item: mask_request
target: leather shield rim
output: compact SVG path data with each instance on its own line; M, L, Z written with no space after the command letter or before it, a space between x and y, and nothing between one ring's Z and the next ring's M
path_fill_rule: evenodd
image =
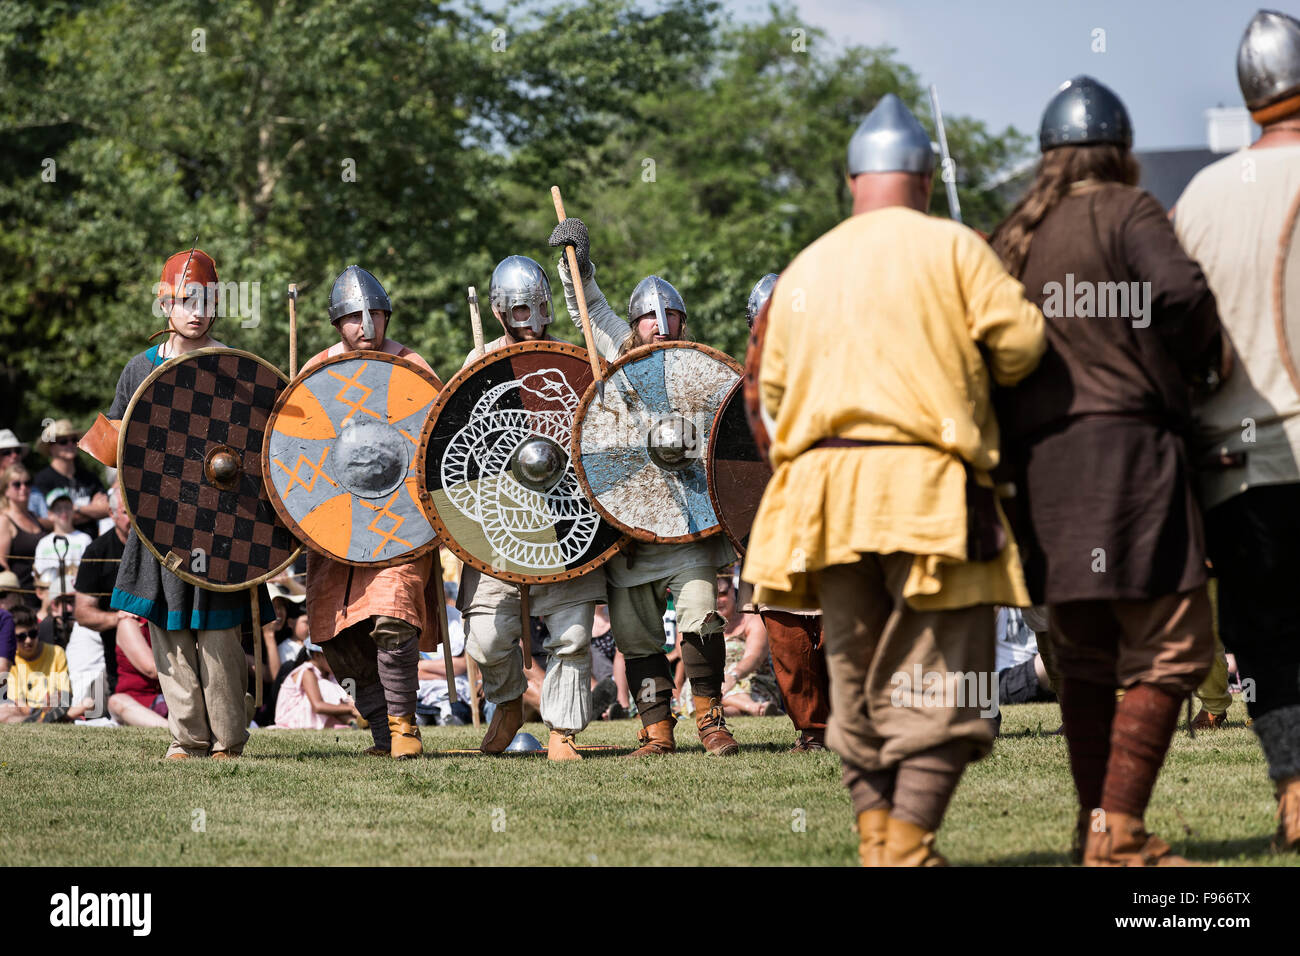
M207 590L227 593L246 590L259 586L277 576L294 562L302 552L302 547L297 547L286 561L265 573L239 585L218 585L201 579L186 570L168 568L165 557L161 555L153 543L138 528L136 518L129 505L127 496L124 492L121 496L122 507L128 515L131 526L137 537L163 568L191 585ZM274 371L284 385L288 385L289 380L280 369L261 357L245 350L222 347L208 347L187 352L169 359L150 373L133 395L122 417L118 440L118 463L124 461L127 431L138 400L147 387L174 365L208 354L233 354L249 358ZM260 477L265 491L265 470ZM260 455L258 461L262 464Z
M570 453L580 485L595 509L611 524L636 541L664 544L686 543L701 540L723 532L718 522L703 531L674 536L660 536L641 528L634 528L614 518L592 492L582 465L581 450L581 426L588 408L597 395L594 381L581 398L575 414ZM701 343L681 341L670 341L637 347L608 366L605 377L606 383L624 366L632 363L653 352L682 348L699 351L725 364L739 375L743 375L743 367L727 354ZM705 463L707 484L707 459Z
M722 530L736 551L738 557L743 558L747 550L725 517L725 511L721 506L717 488L715 448L718 444L711 439L717 435L720 424L731 403L737 399L739 393L739 399L743 402L745 382L743 378L737 381L719 406L711 426L709 451L706 460L706 478L710 500Z
M769 309L773 299L770 295L756 317L751 331L745 359L743 375L745 411L750 428L761 457L771 463L771 439L763 423L760 411L762 398L759 380L762 356L766 335Z
M577 568L563 572L533 575L497 569L467 551L452 536L433 504L427 481L428 452L433 429L448 400L462 383L480 369L514 355L535 351L565 354L589 364L588 352L585 348L561 341L539 340L519 343L486 352L456 373L446 384L431 408L422 433L418 451L417 484L421 504L434 527L440 542L455 554L464 563L490 577L520 585L545 584L575 579L599 568L628 545L629 539L625 533L613 544L598 555ZM592 501L589 489L582 483L583 493ZM601 358L602 369L607 369L607 363Z
M320 547L303 532L284 506L273 482L265 483L265 476L270 473L269 445L275 422L295 385L327 366L358 359L382 361L406 368L434 386L436 394L441 394L443 385L437 376L408 360L390 353L373 350L358 350L327 358L303 370L282 390L268 419L261 455L264 482L268 489L267 494L277 514L296 539L316 553L329 560L355 567L379 569L413 563L441 545L437 534L429 541L395 557L372 562L358 561L339 556ZM416 503L424 517L428 520L428 510L417 495ZM417 470L421 448L416 446Z
M1288 340L1286 323L1284 318L1287 305L1285 291L1288 258L1292 252L1300 257L1300 243L1296 234L1300 226L1300 192L1297 192L1286 217L1279 240L1279 247L1273 275L1274 323L1276 337L1283 365L1295 389L1300 393L1300 371L1297 367L1292 345L1300 346L1300 342L1292 343ZM1300 302L1292 303L1296 309L1300 309Z

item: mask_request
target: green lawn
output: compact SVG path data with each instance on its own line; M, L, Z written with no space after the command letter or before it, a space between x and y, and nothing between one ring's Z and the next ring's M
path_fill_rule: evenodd
M679 725L678 739L687 749L674 757L631 761L600 753L579 764L551 765L543 757L432 756L402 763L359 756L369 737L359 732L256 731L241 761L163 762L165 731L57 726L0 726L0 865L354 864L845 865L857 862L851 814L834 754L787 754L795 734L785 718L742 718L730 722L744 748L739 758L708 758L698 746L692 726ZM1047 734L1060 724L1054 704L1009 707L994 754L968 771L949 812L937 845L956 864L1064 865L1073 803L1064 738ZM1192 859L1243 864L1300 865L1300 856L1271 856L1274 804L1258 746L1235 703L1235 726L1191 739L1179 731L1148 816L1149 826ZM427 750L475 747L479 738L471 728L423 728ZM635 721L594 724L579 742L627 746L634 740ZM526 727L544 740L544 727Z

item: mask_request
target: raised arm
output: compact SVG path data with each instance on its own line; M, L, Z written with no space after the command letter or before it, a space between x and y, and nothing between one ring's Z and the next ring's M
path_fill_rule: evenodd
M633 333L629 324L612 309L594 279L595 268L589 257L589 241L585 225L577 218L567 218L554 229L549 240L550 245L562 248L567 245L573 245L583 279L583 290L592 327L592 335L596 348L607 361L615 361L624 342ZM574 285L565 255L560 257L558 270L565 293L566 309L575 326L581 329L581 320Z

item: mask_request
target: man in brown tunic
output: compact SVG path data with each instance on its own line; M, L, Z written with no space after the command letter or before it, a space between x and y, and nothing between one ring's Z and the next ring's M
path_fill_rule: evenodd
M1040 137L1044 155L1031 190L991 238L995 249L1044 311L1049 348L1034 373L996 397L1006 459L1019 495L1012 513L1032 598L1050 606L1061 681L1061 704L1080 810L1075 839L1086 842L1085 863L1100 865L1183 862L1144 830L1142 819L1185 697L1194 691L1209 668L1213 648L1204 538L1185 437L1190 421L1190 393L1219 362L1220 340L1215 300L1198 265L1184 254L1158 201L1137 188L1128 115L1113 91L1083 75L1063 85L1046 110ZM1128 691L1117 707L1116 687Z

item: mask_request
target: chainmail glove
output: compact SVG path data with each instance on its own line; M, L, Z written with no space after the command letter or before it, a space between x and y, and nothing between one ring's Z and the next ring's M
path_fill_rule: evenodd
M556 226L548 240L549 245L562 248L569 245L574 246L579 274L583 280L591 276L591 262L589 256L589 238L586 226L580 219L568 217Z

